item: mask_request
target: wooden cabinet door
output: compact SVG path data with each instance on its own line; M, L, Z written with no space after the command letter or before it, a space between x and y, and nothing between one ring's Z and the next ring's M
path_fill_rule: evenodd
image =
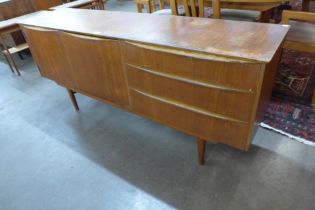
M129 104L128 90L123 67L119 41L105 39L74 34L65 33L61 32L60 36L65 47L66 53L71 64L74 73L74 77L79 91L86 94L97 98L106 100L122 106Z
M64 48L62 43L58 32L53 30L49 30L41 28L29 27L22 27L22 30L30 46L31 51L34 58L38 66L41 75L45 77L55 81L61 85L71 89L76 89L72 74L72 69L69 63L65 54Z

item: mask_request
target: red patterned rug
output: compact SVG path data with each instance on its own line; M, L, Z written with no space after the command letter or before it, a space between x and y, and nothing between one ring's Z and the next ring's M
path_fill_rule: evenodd
M277 73L270 104L262 122L261 126L275 131L290 137L291 138L309 145L315 146L315 107L311 105L311 100L314 88L315 88L315 54L288 50L284 50L281 62ZM293 0L290 4L287 2L278 7L275 12L274 19L276 23L281 22L281 14L284 9L301 10L302 6L302 0ZM315 1L310 6L310 11L315 12Z
M276 76L276 80L274 84L273 92L270 104L262 122L261 126L278 132L304 143L315 146L315 107L310 105L311 99L315 85L315 54L300 52L289 50L284 50L281 62Z

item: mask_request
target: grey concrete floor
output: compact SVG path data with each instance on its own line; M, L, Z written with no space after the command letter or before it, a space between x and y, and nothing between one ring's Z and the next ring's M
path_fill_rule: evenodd
M104 210L173 209L218 209L245 210L250 209L273 210L306 210L315 209L315 148L296 142L278 134L262 129L258 130L251 148L247 153L222 145L207 145L206 166L198 166L195 139L172 129L96 101L82 95L78 95L78 100L81 110L78 114L74 111L66 92L63 88L48 80L40 77L32 59L28 57L17 64L22 70L22 78L12 74L6 64L0 59L0 210ZM111 2L107 8L119 8L116 3ZM127 2L131 9L132 2Z

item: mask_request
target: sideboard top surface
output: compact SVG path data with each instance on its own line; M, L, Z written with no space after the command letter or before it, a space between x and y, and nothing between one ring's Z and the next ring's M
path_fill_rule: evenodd
M174 48L227 57L252 60L260 62L270 62L287 34L289 27L280 25L235 21L210 19L208 18L197 18L174 16L166 16L136 13L92 10L76 9L63 9L55 11L40 13L30 18L20 20L19 24L59 30L99 37L125 40L151 44Z

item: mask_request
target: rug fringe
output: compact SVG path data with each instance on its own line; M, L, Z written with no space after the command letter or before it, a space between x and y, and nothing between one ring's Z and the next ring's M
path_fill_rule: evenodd
M303 138L296 136L293 135L278 129L272 127L264 123L260 123L260 125L261 127L269 129L279 133L288 137L291 139L295 140L304 144L315 147L315 142L312 142Z

